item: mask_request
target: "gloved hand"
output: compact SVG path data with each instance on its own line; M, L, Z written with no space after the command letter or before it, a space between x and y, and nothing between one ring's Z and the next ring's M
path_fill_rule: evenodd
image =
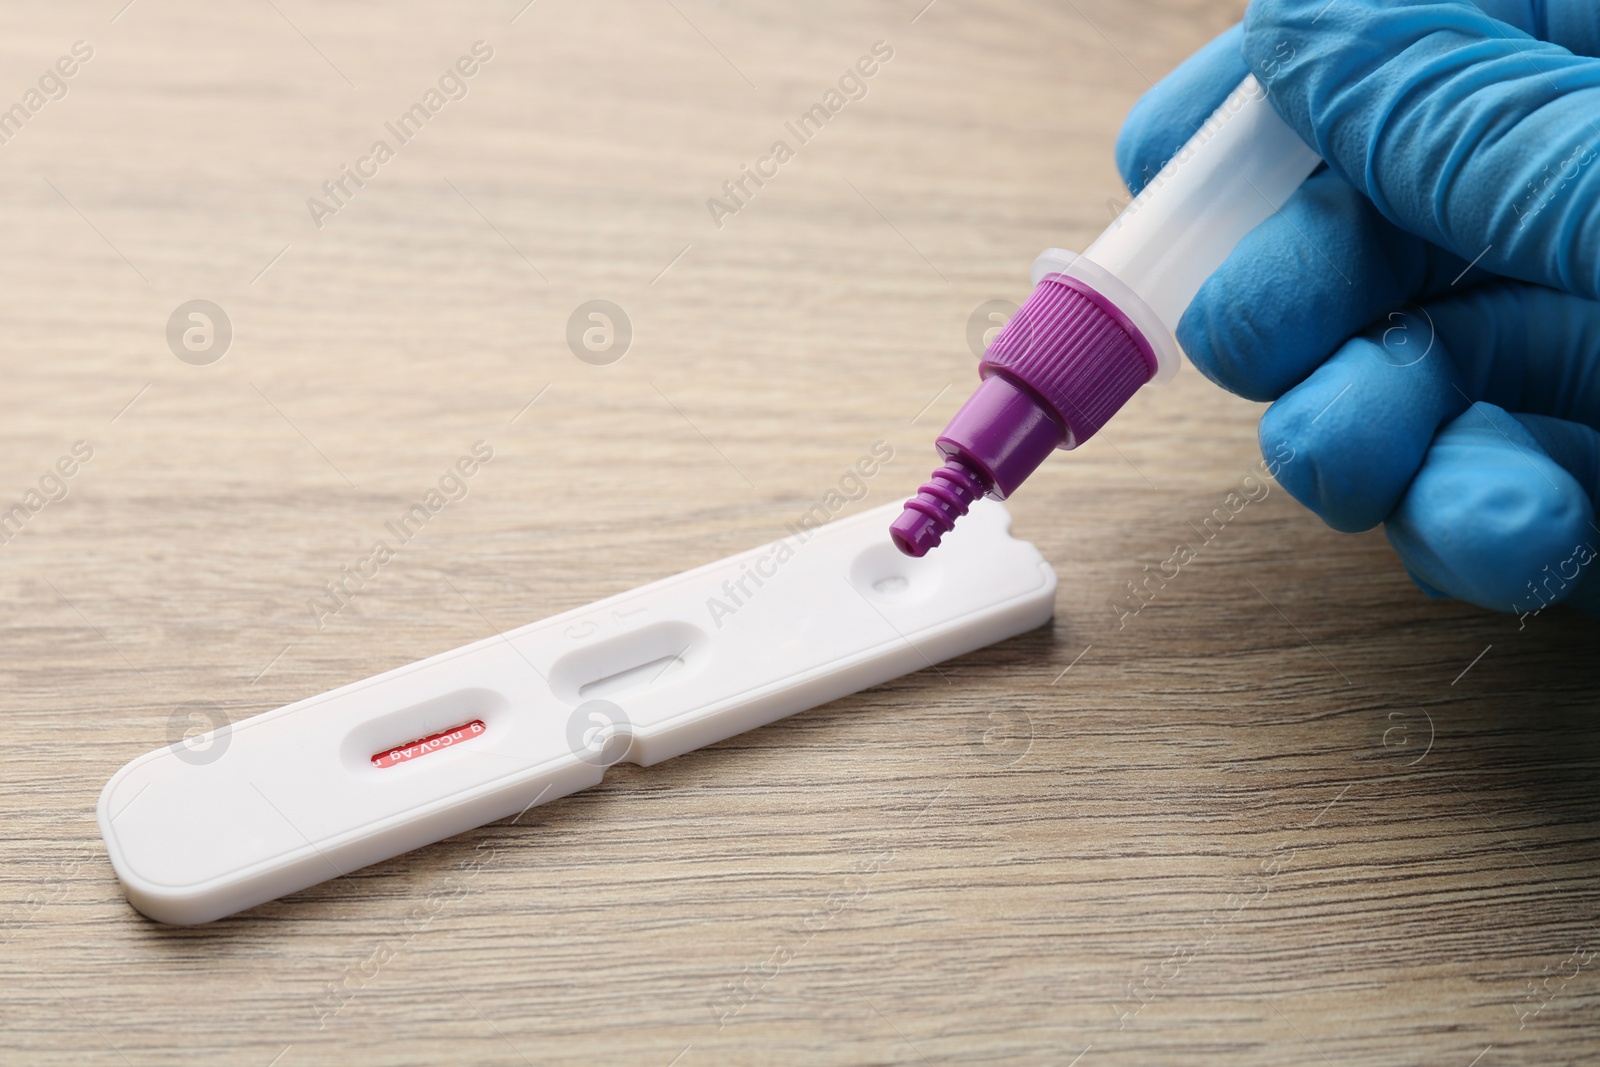
M1135 105L1117 145L1117 163L1131 188L1143 187L1246 74L1255 73L1277 110L1327 162L1276 215L1247 236L1202 290L1179 324L1177 339L1202 373L1235 394L1273 402L1259 424L1263 452L1294 448L1277 477L1290 493L1336 529L1357 532L1381 522L1411 577L1427 593L1525 614L1557 599L1600 611L1600 530L1595 517L1600 475L1600 85L1600 15L1593 0L1253 0L1244 22L1189 59Z

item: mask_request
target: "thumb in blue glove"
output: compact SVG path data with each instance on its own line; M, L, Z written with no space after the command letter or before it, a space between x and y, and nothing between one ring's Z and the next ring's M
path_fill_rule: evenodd
M1384 521L1391 543L1423 591L1524 614L1557 600L1600 609L1595 508L1600 450L1600 154L1600 36L1600 8L1580 2L1396 3L1391 0L1255 0L1243 23L1195 55L1137 104L1118 142L1118 163L1131 186L1160 167L1248 71L1256 73L1280 113L1328 162L1279 213L1247 236L1200 292L1178 326L1179 341L1201 371L1234 393L1275 402L1261 421L1264 452L1286 443L1297 457L1278 474L1287 490L1337 530L1363 530Z

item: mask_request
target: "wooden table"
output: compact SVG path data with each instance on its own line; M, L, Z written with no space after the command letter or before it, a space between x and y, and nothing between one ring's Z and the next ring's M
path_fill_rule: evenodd
M1134 617L1112 607L1254 469L1257 406L1223 395L1191 371L1138 397L1106 434L1044 468L1013 503L1017 532L1037 543L1061 576L1053 625L663 765L613 768L603 786L203 928L162 928L131 911L109 867L93 816L99 790L117 767L198 721L260 712L775 538L880 440L895 454L851 511L901 498L929 472L932 439L975 381L968 320L986 301L1019 299L1040 246L1083 247L1122 194L1109 153L1119 121L1141 90L1241 12L1211 0L741 3L553 0L424 5L99 0L4 13L0 95L47 87L0 150L0 302L7 387L0 409L0 501L25 509L0 558L4 845L0 845L0 1045L9 1064L974 1062L1461 1065L1594 1060L1600 995L1595 624L1552 611L1527 622L1421 597L1378 534L1335 535L1276 489L1247 507ZM333 614L315 599L479 440L495 457L413 542ZM597 298L623 308L633 335L621 359L568 347L568 319ZM880 41L892 51L809 139L787 131ZM168 319L197 298L220 306L233 332L227 350L184 312L169 346ZM732 205L721 187L749 165L770 175Z

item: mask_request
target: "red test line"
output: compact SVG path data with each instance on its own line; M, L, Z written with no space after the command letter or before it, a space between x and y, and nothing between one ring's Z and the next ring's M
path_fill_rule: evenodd
M397 766L433 752L441 750L483 734L486 729L483 721L475 720L373 755L371 761L375 767L382 768Z

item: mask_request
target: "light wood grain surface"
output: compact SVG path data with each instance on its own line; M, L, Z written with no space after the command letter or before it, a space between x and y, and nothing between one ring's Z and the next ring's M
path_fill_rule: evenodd
M39 1064L626 1063L1476 1064L1593 1062L1600 1054L1594 624L1552 611L1527 623L1421 597L1377 534L1335 535L1276 489L1245 507L1149 605L1121 625L1114 604L1254 470L1256 406L1221 394L1192 372L1138 397L1104 435L1043 469L1014 503L1017 533L1038 544L1062 579L1052 626L662 765L613 768L601 787L200 929L158 927L127 906L100 844L93 807L108 776L194 714L242 718L773 539L880 439L896 453L852 511L905 496L930 470L931 439L975 381L968 320L985 301L1020 299L1041 246L1083 247L1122 194L1109 150L1137 94L1243 10L1210 0L776 2L513 0L439 4L78 0L0 12L0 103L18 102L79 40L93 53L0 149L0 502L52 496L0 550L0 820L0 1058ZM478 440L495 460L340 612L320 620L308 603ZM623 307L634 335L623 359L593 366L568 349L567 319L593 298ZM168 348L168 316L193 298L217 303L233 326L225 356L196 366ZM894 53L809 144L784 131L881 40ZM480 40L494 53L405 145L385 130ZM719 228L705 203L782 138L795 155ZM306 202L383 137L395 152L319 229ZM69 480L44 478L81 440L94 454Z

